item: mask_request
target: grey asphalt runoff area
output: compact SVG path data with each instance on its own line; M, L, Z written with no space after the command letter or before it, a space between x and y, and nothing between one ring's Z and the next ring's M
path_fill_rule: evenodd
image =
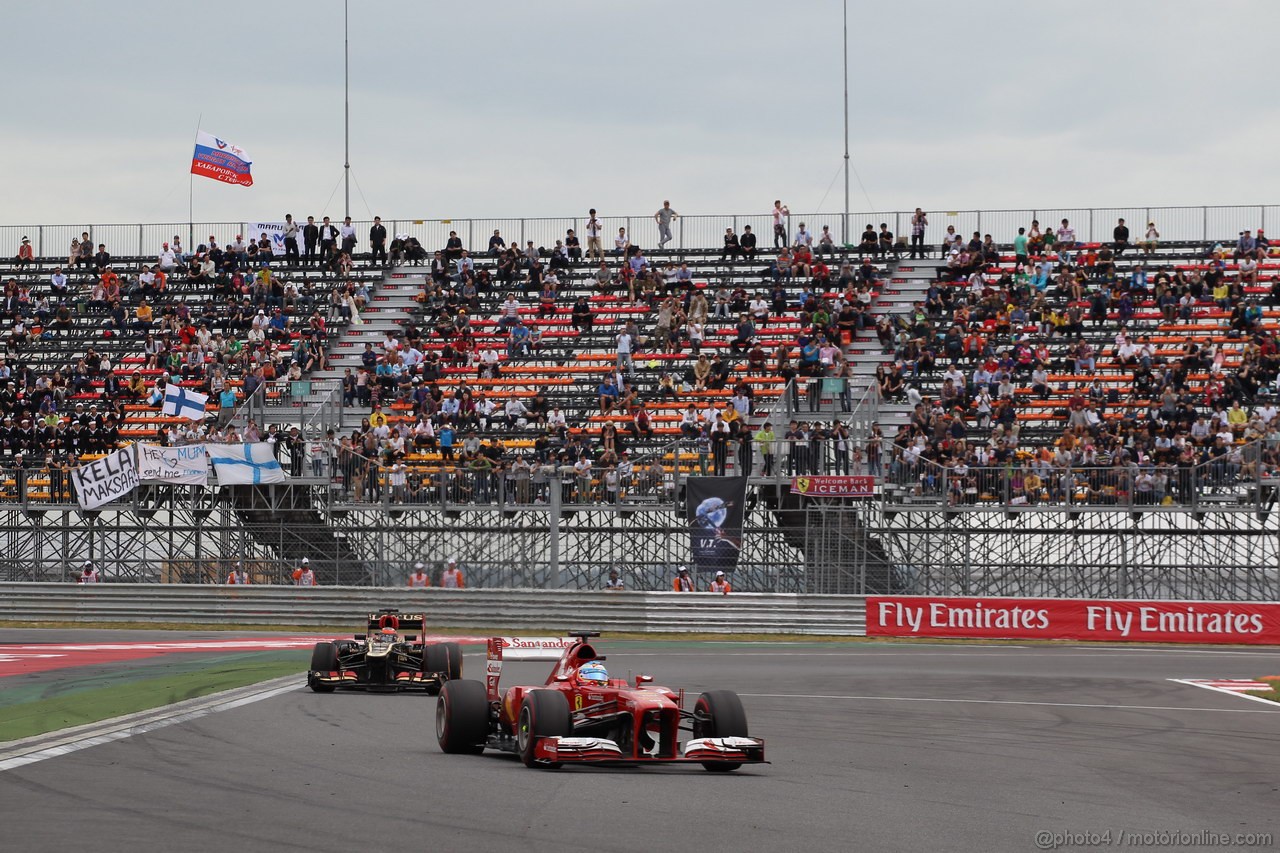
M274 850L343 851L395 848L455 851L774 851L1009 851L1037 849L1036 833L1189 832L1280 834L1280 707L1171 682L1169 678L1245 678L1280 673L1275 650L863 643L752 644L610 641L597 642L614 676L644 672L694 698L703 689L736 689L747 707L752 735L765 737L771 764L718 775L690 767L534 771L508 756L447 756L438 751L433 732L434 699L416 695L314 694L305 689L0 773L5 844L26 851ZM539 682L549 664L507 664L503 683ZM469 646L465 674L482 677L483 652Z

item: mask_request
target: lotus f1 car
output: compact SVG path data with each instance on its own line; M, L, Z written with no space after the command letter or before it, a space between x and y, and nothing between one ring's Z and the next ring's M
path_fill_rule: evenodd
M624 679L608 679L601 664L597 673L583 665L605 660L588 641L598 632L573 632L566 638L494 638L489 640L486 680L450 680L444 684L436 704L436 730L439 746L445 753L480 754L486 749L516 753L528 767L557 768L567 763L596 763L634 765L666 763L699 763L709 771L732 771L744 764L765 763L763 739L748 736L747 718L739 697L729 690L703 692L690 709L686 709L684 692L653 685L651 676L637 675L633 684ZM499 682L504 660L553 660L557 661L543 686L510 686L500 693ZM681 742L681 732L692 736Z
M425 628L425 615L418 613L401 613L394 609L384 609L368 615L367 631L352 638L318 643L314 646L307 682L314 692L332 692L337 689L357 689L386 692L409 690L424 690L430 695L438 694L443 684L462 675L462 656L458 643L425 643L421 635Z

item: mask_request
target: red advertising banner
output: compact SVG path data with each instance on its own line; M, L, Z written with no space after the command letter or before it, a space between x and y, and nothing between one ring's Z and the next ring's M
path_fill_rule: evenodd
M855 475L853 476L799 476L792 479L790 491L794 494L816 497L851 498L873 497L875 493L876 477L866 475Z
M1049 639L1097 641L1251 644L1280 644L1280 603L1002 598L967 598L915 596L867 597L866 628L867 636L958 638Z

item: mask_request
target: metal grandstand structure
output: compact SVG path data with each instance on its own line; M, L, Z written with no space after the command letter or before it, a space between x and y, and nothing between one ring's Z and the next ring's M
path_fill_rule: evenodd
M239 559L260 583L288 583L291 570L306 556L323 584L399 586L418 560L436 569L451 557L461 562L470 585L498 587L598 588L611 568L618 568L631 589L668 589L676 568L690 559L683 480L697 463L687 445L676 441L659 451L668 473L653 478L638 467L613 494L563 468L526 484L469 471L438 472L397 492L374 461L357 458L358 478L328 451L313 451L287 485L217 488L143 486L121 503L83 513L62 483L66 473L31 467L0 489L0 580L70 580L83 560L95 561L107 581L219 582ZM762 447L748 469L731 460L727 473L751 478L735 590L862 594L1005 595L1247 600L1280 598L1280 537L1273 505L1279 484L1261 467L1259 445L1241 450L1241 464L1173 472L1157 490L1140 486L1144 472L1126 467L1062 470L1030 490L1023 470L1009 467L959 471L932 463L903 466L886 454L875 498L814 498L791 494L791 475L851 473L780 439L769 475L760 466ZM1166 241L1205 241L1280 219L1280 206L942 212L931 214L931 237L950 225L1005 234L1035 217L1047 222L1070 217L1085 240L1107 233L1116 217L1159 222ZM311 444L359 419L332 385L294 383L283 401L251 396L235 416L297 427ZM83 229L121 254L142 254L187 225L0 226L0 244L34 231L40 256L55 255ZM512 239L551 243L581 219L388 221L390 231L416 235L424 245L442 245L448 230L458 230L473 247L496 228ZM859 444L882 414L875 386L859 387L846 408L826 399L813 411L801 406L791 383L773 414L842 421ZM767 216L685 216L678 220L677 247L703 250L717 244L724 227L750 224L764 237L772 223ZM888 221L902 235L908 212L851 213L853 223ZM647 227L651 216L604 218L604 231ZM194 234L235 234L241 223L196 224ZM821 215L792 214L792 222L823 223Z
M0 578L7 580L65 580L73 577L81 561L91 558L109 581L218 582L238 558L251 566L259 582L285 583L301 557L308 556L323 583L399 586L418 560L437 568L451 557L461 562L473 586L598 588L610 568L619 568L632 589L666 589L676 568L690 559L680 493L661 491L616 505L579 502L567 485L553 484L546 504L518 504L496 493L486 502L451 502L446 493L430 504L357 503L335 491L327 478L300 478L289 485L233 488L143 487L130 502L89 512L34 502L0 507ZM1272 508L1274 485L1258 484L1218 501L1187 505L954 506L911 502L891 489L874 499L809 499L791 495L772 479L756 478L750 489L735 589L763 591L1255 600L1280 596L1280 541Z

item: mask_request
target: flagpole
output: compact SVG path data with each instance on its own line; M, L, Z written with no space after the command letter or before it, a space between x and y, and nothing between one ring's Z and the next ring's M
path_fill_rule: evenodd
M349 126L349 28L348 24L349 10L349 0L344 0L344 188L345 200L344 217L350 217L350 191Z
M189 168L189 215L188 252L192 251L195 244L194 239L193 195L194 175ZM202 122L202 112L198 115L197 127L193 141L193 147L198 144L199 134Z
M847 11L848 0L844 1L843 8L843 60L844 94L844 211L842 226L842 242L847 245L850 241L849 226L849 211L850 207L849 192L849 170L850 166L849 143L849 106L848 83L848 44Z

